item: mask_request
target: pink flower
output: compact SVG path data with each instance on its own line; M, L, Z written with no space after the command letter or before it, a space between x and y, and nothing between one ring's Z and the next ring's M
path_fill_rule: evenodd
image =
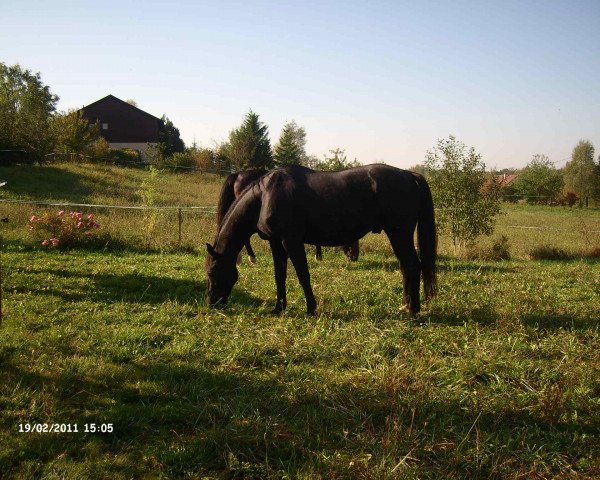
M93 218L93 214L88 214L87 217L88 220L91 221L92 221L94 217Z
M48 240L44 240L41 242L42 246L47 246L49 245L49 241Z
M92 222L92 226L97 229L101 227L101 225L95 222Z
M51 241L53 247L54 247L58 246L59 242L60 241L56 238L52 238Z
M58 212L58 216L60 217L64 216L65 212L66 211L62 210Z
M81 221L80 220L77 224L77 228L80 229L85 227L85 224Z
M30 218L30 222L33 223L38 221L40 219L36 216L34 215Z

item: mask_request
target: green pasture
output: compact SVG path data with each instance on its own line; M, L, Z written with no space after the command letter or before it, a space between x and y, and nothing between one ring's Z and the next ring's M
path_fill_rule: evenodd
M184 211L180 244L177 211L152 213L97 209L93 211L110 240L101 248L45 250L30 237L27 221L41 206L0 204L10 223L2 224L3 318L0 327L0 479L279 478L324 479L600 478L600 262L583 256L566 261L531 261L527 253L536 246L549 245L579 253L599 246L600 211L594 210L506 205L493 238L480 241L483 247L502 234L509 238L512 261L465 260L453 254L447 239L442 237L438 295L415 319L400 309L401 276L384 235L370 235L363 241L360 261L351 264L336 249L326 249L324 262L309 261L318 308L315 317L306 317L303 295L290 265L287 312L279 317L270 314L275 297L272 261L265 243L256 238L258 264L243 263L228 308L216 311L205 306L204 243L214 236L214 217ZM1 167L0 179L9 181L0 198L140 205L148 171L102 166L55 165L43 167ZM209 176L167 174L153 190L159 205L214 205L222 178ZM78 433L27 433L18 431L34 424L78 424ZM112 425L112 432L84 432L85 425Z

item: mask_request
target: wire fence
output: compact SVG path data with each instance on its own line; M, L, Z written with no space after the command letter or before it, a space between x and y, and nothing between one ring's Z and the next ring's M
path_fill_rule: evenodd
M216 216L217 211L217 207L213 205L139 205L121 205L80 203L40 200L0 199L0 204L7 204L37 206L46 208L51 207L65 209L88 209L113 210L145 212L174 212L177 216L177 229L179 242L181 242L182 236L182 226L185 212L191 213L212 219ZM573 229L559 228L554 228L532 225L519 225L512 224L503 226L506 228L555 232L571 232ZM589 233L600 233L600 230L588 230Z
M22 239L23 235L27 236L27 228L31 215L39 216L45 212L55 216L58 210L87 212L91 210L102 225L103 231L111 234L113 238L148 248L169 246L190 247L212 240L216 230L216 207L208 205L195 206L187 205L120 205L65 202L41 200L0 199L0 205L5 205L2 214L8 224L5 233L15 239Z

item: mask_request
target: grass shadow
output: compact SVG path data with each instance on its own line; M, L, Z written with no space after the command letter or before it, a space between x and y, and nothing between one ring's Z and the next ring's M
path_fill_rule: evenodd
M206 280L183 279L164 276L159 276L136 274L113 274L75 273L71 271L62 269L37 269L30 272L34 274L50 274L67 279L88 279L93 286L84 291L80 289L66 290L59 290L46 286L40 286L40 291L33 291L37 294L57 296L66 301L75 302L87 300L101 302L122 302L157 305L169 301L185 304L194 305L205 302L207 287ZM237 305L255 307L262 305L264 301L235 286L229 301Z
M84 290L80 288L70 290L60 290L45 286L40 286L40 290L32 293L43 295L53 295L58 296L67 301L77 302L87 300L102 302L121 302L151 304L158 304L168 301L175 301L185 304L197 304L199 298L204 298L206 294L206 280L198 281L191 279L182 279L163 276L157 276L137 274L105 274L83 273L60 269L35 269L30 272L36 274L49 274L67 279L85 279L90 281L91 285Z
M464 400L451 395L444 399L428 396L428 385L415 379L390 378L381 386L377 382L355 383L311 384L300 390L293 390L294 374L281 371L275 375L259 375L255 370L262 365L275 369L280 350L268 349L252 360L254 369L225 370L207 365L139 361L118 372L104 373L57 370L47 373L32 372L7 359L0 364L0 373L5 380L0 390L43 392L47 403L59 403L62 415L83 430L86 423L113 424L113 431L106 434L14 435L4 448L3 469L5 475L17 474L22 465L41 473L45 465L59 459L74 465L85 457L102 460L108 457L119 461L102 462L96 466L103 475L127 473L128 477L141 478L149 472L172 478L215 476L222 478L281 478L283 472L292 479L309 471L334 474L338 478L375 478L361 458L390 458L390 468L411 453L411 458L426 466L424 472L442 479L449 470L465 478L490 478L497 466L518 456L521 465L536 467L528 448L497 449L498 445L513 444L516 437L525 446L552 443L554 450L573 462L590 451L588 442L572 442L576 435L596 436L598 432L583 421L561 420L561 405L554 407L556 415L524 412L510 403L499 409L493 404L467 407ZM22 418L16 409L4 419L13 425L47 419ZM461 462L460 458L480 452L480 462ZM437 439L431 447L429 439Z
M598 330L600 327L600 319L590 319L578 318L571 315L551 314L527 314L522 319L523 325L533 328L550 331L559 330Z
M94 186L89 183L85 175L80 175L58 167L41 165L34 168L28 165L18 165L20 166L0 167L0 177L8 182L3 189L14 197L26 197L35 200L46 201L50 199L77 202L85 202L86 198L94 193ZM60 197L56 197L57 192L62 192Z

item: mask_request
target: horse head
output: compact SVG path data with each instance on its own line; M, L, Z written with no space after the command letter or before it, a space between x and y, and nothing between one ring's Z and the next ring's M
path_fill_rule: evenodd
M225 306L234 285L238 279L238 274L236 266L236 256L231 257L217 252L212 245L207 244L208 255L205 262L205 267L208 279L208 298L210 306Z

